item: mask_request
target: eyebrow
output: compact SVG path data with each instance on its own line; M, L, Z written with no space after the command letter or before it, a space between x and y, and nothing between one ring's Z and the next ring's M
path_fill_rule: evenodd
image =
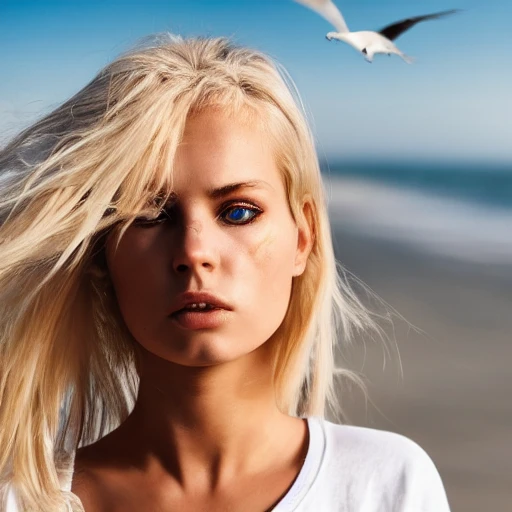
M213 199L217 199L222 198L232 193L240 190L246 188L264 188L275 189L269 183L262 180L250 180L252 181L238 182L224 185L220 187L211 189L207 191L207 196ZM168 196L169 201L173 202L178 200L178 195L172 191Z
M260 180L251 180L253 181L239 182L233 183L225 185L221 187L212 189L208 191L208 196L214 199L218 199L245 188L273 188L270 184L264 181Z

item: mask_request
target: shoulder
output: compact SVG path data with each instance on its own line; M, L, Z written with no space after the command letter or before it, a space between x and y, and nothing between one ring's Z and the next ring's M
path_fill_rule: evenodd
M124 455L116 451L116 446L105 442L103 437L100 441L77 450L76 454L71 491L79 498L85 510L89 510L110 512L120 510L125 510L133 490L139 487L138 480L133 478L139 473L133 467L125 463Z
M444 487L437 469L429 455L414 441L400 434L368 428L335 424L323 421L326 442L325 463L329 472L336 481L335 485L347 484L354 493L360 492L365 496L374 496L376 500L393 504L388 510L447 512L449 508Z
M323 423L325 431L326 440L331 450L343 452L344 456L349 456L362 461L369 461L373 463L391 465L396 464L402 466L433 465L432 461L424 449L412 440L400 434L386 431L362 427L335 424L325 421Z
M98 462L95 449L91 445L78 450L76 454L71 489L72 493L78 497L85 510L106 510L104 505L109 497L107 482L108 482L108 471L102 470L102 465Z

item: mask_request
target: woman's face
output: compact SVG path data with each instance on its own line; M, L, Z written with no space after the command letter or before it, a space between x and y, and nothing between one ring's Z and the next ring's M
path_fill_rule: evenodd
M310 248L309 230L298 229L290 212L282 177L276 165L269 141L261 128L212 109L191 118L187 123L183 141L177 152L172 200L154 222L142 218L128 229L116 249L112 238L107 243L107 262L121 312L127 326L136 340L148 351L168 361L187 366L202 366L231 361L251 352L266 342L281 324L288 306L293 277L303 273Z

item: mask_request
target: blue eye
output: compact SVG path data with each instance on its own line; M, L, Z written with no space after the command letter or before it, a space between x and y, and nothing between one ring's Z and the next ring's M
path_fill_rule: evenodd
M229 225L245 225L250 223L258 217L262 212L262 210L253 204L231 204L221 210L219 216L223 222ZM173 221L176 217L172 213L170 207L147 217L141 216L135 219L134 225L141 227L150 227L167 222Z
M228 208L222 216L222 217L226 222L237 225L250 223L256 217L261 214L261 210L254 207L249 208L244 206L236 206Z

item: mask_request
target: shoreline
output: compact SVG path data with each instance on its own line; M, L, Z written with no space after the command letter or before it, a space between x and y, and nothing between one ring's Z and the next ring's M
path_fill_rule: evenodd
M333 221L333 239L338 260L408 321L422 331L414 331L404 320L396 319L393 332L388 329L388 334L396 340L401 364L391 345L391 354L384 363L385 349L381 342L356 339L352 347L344 350L349 368L362 373L368 385L370 402L366 405L362 393L343 400L343 404L352 423L401 433L419 443L433 459L442 477L453 512L479 512L483 510L506 510L510 500L509 478L512 473L512 448L510 444L510 426L512 422L512 404L508 390L512 389L512 371L508 368L512 357L512 265L481 265L426 254L405 244L354 234L352 230ZM346 394L340 389L340 398Z

